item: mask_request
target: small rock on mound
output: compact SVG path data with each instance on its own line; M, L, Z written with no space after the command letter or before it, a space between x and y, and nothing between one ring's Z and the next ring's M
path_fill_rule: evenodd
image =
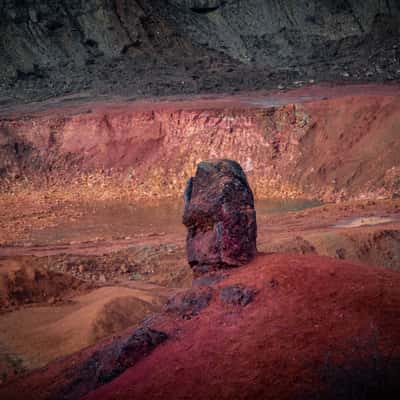
M237 162L230 160L216 160L199 162L195 176L189 180L185 191L185 206L183 222L188 229L187 242L187 250L188 260L195 273L203 273L222 267L240 266L250 261L256 254L256 243L257 229L253 195L243 171Z
M171 298L167 303L166 307L166 311L174 313L180 316L185 319L189 319L193 316L197 315L201 310L208 306L209 303L212 298L212 290L209 286L204 288L193 288L183 293L180 293Z
M244 286L239 284L235 284L222 288L220 292L220 297L223 302L227 304L245 306L251 302L252 302L256 294L256 290Z
M156 347L167 339L167 335L163 332L147 328L139 328L126 338L120 339L113 342L93 353L91 357L82 364L74 366L67 374L69 381L60 392L60 396L65 400L81 398L85 394L103 384L112 380L152 351Z

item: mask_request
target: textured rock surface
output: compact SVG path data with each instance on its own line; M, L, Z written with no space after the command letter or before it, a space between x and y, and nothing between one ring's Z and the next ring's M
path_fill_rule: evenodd
M239 284L234 284L236 285L232 285L225 287L223 287L220 292L220 298L224 303L232 305L236 305L245 306L251 302L252 302L256 294L256 290Z
M136 96L181 93L215 92L286 85L301 80L393 80L399 78L399 32L400 8L398 0L336 0L300 2L296 0L92 0L83 1L75 0L0 0L0 102L44 98L83 91L97 94L121 92Z
M86 360L81 364L76 365L68 373L68 380L65 386L61 389L60 398L67 400L72 400L80 398L85 394L94 389L112 380L129 368L152 351L160 344L167 340L168 336L163 332L148 328L141 327L135 330L130 336L117 339L95 352Z
M171 313L175 313L185 319L189 319L194 316L199 314L203 309L207 307L211 300L213 292L210 286L203 288L193 288L187 291L178 294L169 299L166 305L166 311Z
M183 222L188 229L187 244L187 253L189 263L196 273L200 273L223 267L238 266L249 262L256 254L256 242L257 230L253 196L245 175L239 164L231 160L215 160L199 162L195 176L188 181L185 193L185 206Z

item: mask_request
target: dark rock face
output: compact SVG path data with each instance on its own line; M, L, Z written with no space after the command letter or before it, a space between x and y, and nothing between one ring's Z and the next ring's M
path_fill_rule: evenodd
M298 81L398 80L400 2L396 0L310 0L306 2L293 0L75 0L0 0L0 102L16 102L17 98L35 100L56 96L77 94L90 89L91 94L120 93L130 96L181 94L218 91L224 93L239 89L252 90L292 85ZM210 80L210 68L214 72Z
M243 171L237 162L229 160L212 160L199 163L195 176L189 180L185 191L185 206L183 222L188 229L187 242L187 250L188 260L195 273L202 273L225 267L240 266L250 261L256 254L256 243L257 229L253 195Z

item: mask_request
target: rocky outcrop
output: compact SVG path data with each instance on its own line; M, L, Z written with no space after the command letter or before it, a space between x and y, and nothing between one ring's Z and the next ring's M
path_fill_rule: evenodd
M133 96L224 91L264 88L304 80L398 80L400 6L397 0L377 1L340 0L299 2L295 0L248 0L88 0L83 2L75 0L0 0L0 102L29 99L33 100L86 91L98 94L123 92Z
M72 400L80 398L84 395L102 385L114 379L149 354L159 345L167 340L168 336L164 332L144 327L140 327L127 336L117 339L93 352L90 356L67 371L67 378L64 386L59 389L58 398L62 398L66 400ZM57 397L48 396L52 399Z
M183 218L183 224L188 227L187 244L187 251L188 261L195 273L209 272L217 268L240 266L250 261L255 255L257 251L256 246L257 229L253 195L243 171L237 162L230 160L217 160L213 161L203 161L198 165L195 177L189 180L185 194L185 208Z
M168 300L166 307L167 312L176 314L185 319L190 319L194 316L198 315L203 309L207 307L211 300L212 299L213 291L208 285L207 287L193 288L182 293L179 293Z
M234 305L246 306L248 304L252 302L256 294L256 290L244 286L239 284L234 284L236 285L232 285L225 287L223 287L220 292L220 297L221 301L227 304Z
M89 0L84 2L59 0L28 0L20 2L0 0L0 15L2 22L0 29L0 62L4 67L1 75L24 79L41 78L54 66L63 67L63 74L70 72L71 64L82 68L99 63L114 61L119 57L126 55L137 59L145 55L151 60L151 52L160 52L171 50L178 41L169 34L166 24L151 15L145 2L133 0ZM66 83L73 77L64 76Z
M180 13L164 14L166 19L172 21L180 33L195 42L205 44L245 63L264 63L278 67L282 64L286 66L328 57L334 57L338 53L345 54L351 49L358 51L361 47L360 39L375 32L384 35L388 32L398 31L398 23L400 16L400 7L395 0L382 1L370 0L361 3L357 0L339 1L310 1L306 4L293 0L256 0L244 1L230 0L222 2L218 7L217 2L205 1L177 1L182 4L197 3L203 7L209 3L209 12L202 14L185 12L184 6ZM215 8L210 8L210 3L215 4Z

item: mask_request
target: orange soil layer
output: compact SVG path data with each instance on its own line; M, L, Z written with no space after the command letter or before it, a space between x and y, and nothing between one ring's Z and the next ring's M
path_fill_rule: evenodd
M377 351L383 355L388 354L400 340L400 274L392 271L364 266L317 256L260 255L248 266L228 271L228 277L214 287L213 299L208 307L189 321L168 316L152 326L169 334L169 339L119 377L88 395L86 400L137 399L287 399L320 387L320 371L330 351L333 364L354 357L354 342L375 342L375 346L363 348L357 355L361 357L370 355ZM0 389L1 399L45 399L66 381L65 367L74 363L83 355L74 357L49 366ZM244 307L228 305L222 302L217 290L232 284L242 284L258 291L253 302Z

